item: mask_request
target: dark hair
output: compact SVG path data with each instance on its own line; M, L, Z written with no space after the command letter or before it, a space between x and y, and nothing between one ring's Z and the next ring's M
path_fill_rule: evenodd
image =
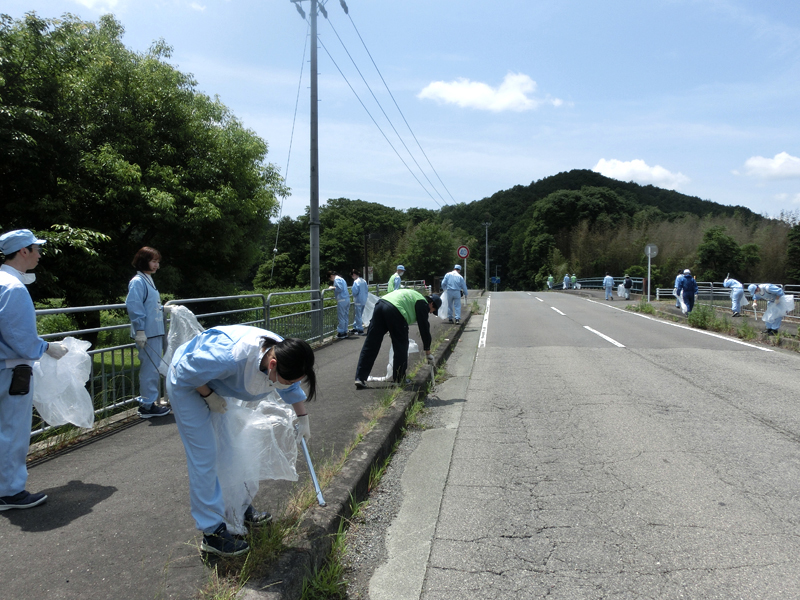
M262 349L272 348L277 362L277 372L283 379L290 381L305 377L308 390L307 398L310 402L316 395L316 378L314 368L315 356L311 347L306 341L295 338L287 338L277 344L272 338L264 337L262 343Z
M139 249L132 260L132 266L138 271L149 271L149 262L153 260L161 260L161 255L159 251L151 247L146 246Z
M11 260L12 259L16 256L19 251L20 250L15 251L5 255L4 256L5 261ZM33 249L34 244L32 244L26 247L31 252Z
M327 276L329 277L338 275L338 272L337 272L333 270L328 270L327 272Z
M361 276L361 272L356 269L352 269L351 274L351 275L355 275L359 277Z

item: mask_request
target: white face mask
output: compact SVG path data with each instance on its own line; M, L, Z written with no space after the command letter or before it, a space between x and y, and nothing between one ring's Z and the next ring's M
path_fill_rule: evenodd
M275 370L275 374L276 380L273 382L270 376L272 372L267 373L268 380L270 385L274 388L280 390L284 390L289 388L292 384L285 384L278 381L277 376L277 370Z
M20 279L24 285L29 285L35 282L36 278L36 274L32 273L20 273Z

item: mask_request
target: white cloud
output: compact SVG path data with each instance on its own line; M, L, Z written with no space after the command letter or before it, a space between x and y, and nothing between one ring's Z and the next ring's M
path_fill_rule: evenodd
M201 5L193 1L190 5L191 8L198 11L202 12L206 10L206 6Z
M632 181L645 185L650 184L669 189L676 189L691 180L680 172L673 173L658 165L652 167L648 165L641 159L635 159L631 161L622 161L615 159L607 160L601 158L592 170L607 177L623 181Z
M756 156L749 158L745 163L745 174L751 176L766 179L777 179L800 178L800 158L792 156L785 152L781 152L771 159L766 157Z
M112 11L119 5L119 0L74 0L78 3L92 10L103 11L103 12Z
M462 78L450 82L436 81L429 84L418 94L418 98L425 99L431 99L444 104L455 104L461 107L498 112L510 110L518 112L535 109L545 103L549 103L557 107L562 105L563 101L559 99L543 98L536 98L531 96L536 90L537 84L527 75L519 73L508 73L499 87L493 88L487 84Z

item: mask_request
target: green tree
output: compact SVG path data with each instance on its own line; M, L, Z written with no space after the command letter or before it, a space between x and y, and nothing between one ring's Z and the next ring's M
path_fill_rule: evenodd
M800 282L800 224L795 224L788 233L787 258L787 282L796 284Z
M730 273L738 273L744 265L744 255L736 240L727 234L725 226L710 227L704 232L702 242L698 248L697 254L698 266L698 278L707 281L721 281Z
M406 268L406 278L413 280L424 280L431 283L435 277L440 277L446 272L451 270L458 245L450 222L440 223L433 221L424 221L416 225L411 225L398 246L399 260Z

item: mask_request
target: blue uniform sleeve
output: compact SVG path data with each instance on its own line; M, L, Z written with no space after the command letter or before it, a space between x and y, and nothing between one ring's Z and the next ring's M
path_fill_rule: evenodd
M335 295L337 299L345 299L348 295L348 291L346 283L343 278L339 277L334 278Z
M47 348L47 342L38 336L36 325L35 308L27 290L22 284L7 287L0 296L0 344L5 347L0 348L0 358L13 359L38 360Z
M468 294L468 288L465 280L462 276L461 281L461 285L464 292L464 295L467 296Z
M144 305L145 298L147 293L146 284L141 277L135 276L129 281L128 294L125 301L126 307L133 331L144 331L146 327L146 311Z
M204 344L200 343L197 347L187 350L175 366L177 381L182 385L194 388L204 385L215 379L223 379L238 373L239 365L234 359L231 351L232 345Z

